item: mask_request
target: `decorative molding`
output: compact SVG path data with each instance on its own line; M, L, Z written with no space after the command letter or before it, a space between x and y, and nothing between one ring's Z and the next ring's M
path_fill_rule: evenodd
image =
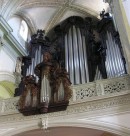
M15 78L13 74L8 72L4 72L0 71L0 81L8 81L14 83L15 83Z
M87 84L85 85L73 86L73 97L74 95L76 96L72 98L68 107L66 111L63 111L51 113L47 114L47 115L51 117L68 115L72 114L85 113L87 116L87 113L93 112L97 114L97 111L106 110L108 111L109 109L116 108L121 109L129 106L130 102L130 87L129 80L127 83L126 79L130 77L127 76L126 77L122 77L122 79L121 78L117 78L113 79L97 81L99 84L99 82L103 84L106 83L110 84L110 82L114 82L113 83L116 81L120 82L121 81L124 81L125 88L121 88L121 90L117 92L115 92L115 88L110 94L100 93L100 95L99 96L95 95L92 95L84 96L84 94L81 94L82 97L79 97L79 92L80 90L82 93L82 88L90 88L95 86L96 87L96 85L94 85L94 83ZM17 114L19 113L18 108L18 103L19 97L14 97L16 98L8 99L0 101L0 114L3 115ZM35 115L34 118L36 117L37 118L41 116L46 116L46 113L45 115L40 114L42 115ZM4 120L1 117L0 116L0 121ZM104 91L103 89L102 91L100 87L101 92L105 92ZM26 119L31 117L24 117ZM129 110L130 109L125 109L125 111ZM21 114L19 114L20 116L21 118ZM78 92L76 95L77 90ZM95 88L94 90L96 91ZM91 94L91 91L90 92ZM116 110L117 112L117 109Z
M46 0L42 1L43 0L26 0L26 1L22 3L19 7L20 8L25 8L23 7L29 8L31 6L36 5L34 6L38 5L37 6L41 5L45 6L43 5L47 6L51 6L54 5L52 6L58 5L56 6L61 5L67 2L69 0L48 0L50 1Z
M130 103L130 94L127 94L123 95L114 97L110 97L103 99L92 101L87 101L83 103L74 104L69 106L68 107L66 111L61 111L47 114L49 119L51 118L52 121L55 120L55 117L63 117L64 120L64 116L70 116L79 114L84 115L88 118L91 117L104 115L104 113L111 114L116 114L121 112L125 112L129 111L130 113L130 109L128 108ZM22 116L21 114L17 114L20 112L16 109L19 107L16 107L19 98L18 97L14 99L2 100L0 103L1 111L1 115L6 115L6 118L4 118L1 116L0 115L0 120L1 122L20 121L24 121L34 119L45 118L46 116L46 114L37 115L31 116ZM62 118L58 119L61 120L61 119Z
M37 29L36 31L36 27L35 24L31 18L27 13L26 15L21 11L16 11L16 13L12 16L16 16L15 15L20 17L24 19L28 25L29 29L30 29L32 34L36 33Z
M11 32L14 31L12 29L1 15L0 17L0 26L4 29L2 29L4 33L4 38L8 38L5 40L10 42L10 46L13 46L11 47L17 50L17 52L20 52L18 53L24 56L27 55L26 51L25 50L15 38L12 34Z
M0 14L0 24L4 29L4 30L7 34L12 32L13 30L5 20Z

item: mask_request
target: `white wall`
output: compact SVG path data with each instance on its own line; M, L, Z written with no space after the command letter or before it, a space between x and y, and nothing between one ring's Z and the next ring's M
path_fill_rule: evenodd
M130 26L130 0L121 0L123 1L123 5L126 13L126 15Z
M10 57L12 56L10 56L2 49L1 48L0 55L0 72L6 72L13 73L15 69L15 61Z
M13 35L16 39L21 45L24 49L25 47L25 42L22 37L21 37L19 33L21 24L22 18L18 17L12 17L12 18L8 20L8 23L13 30L12 35L13 33Z

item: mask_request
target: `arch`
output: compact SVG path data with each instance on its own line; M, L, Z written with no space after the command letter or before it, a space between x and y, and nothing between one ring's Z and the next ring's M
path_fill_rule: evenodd
M25 20L25 21L27 24L30 30L31 34L31 35L35 33L36 33L37 30L36 29L35 23L33 22L29 15L25 15L25 14L19 11L18 11L12 16L18 16L24 20Z
M83 122L75 121L67 122L61 121L63 122L56 122L51 124L50 122L49 127L50 129L53 128L70 127L72 128L73 127L79 129L77 128L81 128L92 129L102 131L109 133L110 133L120 136L129 136L129 130L125 129L127 128L124 129L123 127L116 125L116 126L112 124L107 124L107 123L105 124L99 121L95 122L92 121L92 120L88 120L90 121L85 123ZM28 127L24 125L25 126L21 128L14 131L13 129L11 133L11 131L8 133L6 133L6 136L14 136L23 133L27 133L25 132L36 130L41 128L37 125L39 123L37 122L36 124L36 122L32 124L32 120L29 127L29 124Z

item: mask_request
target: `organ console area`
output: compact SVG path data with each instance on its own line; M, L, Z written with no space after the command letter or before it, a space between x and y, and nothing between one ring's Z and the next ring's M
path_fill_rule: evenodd
M100 15L102 20L96 20L90 17L82 18L83 17L73 16L68 18L64 21L59 24L54 28L45 36L45 30L37 30L36 34L32 35L30 43L28 43L28 56L24 56L20 59L21 61L21 70L22 78L21 82L15 92L15 96L20 96L19 105L19 109L24 115L28 115L44 113L57 111L61 110L65 110L67 106L72 95L71 85L83 84L97 80L122 76L127 73L125 60L118 32L115 28L112 17L107 13L102 12Z

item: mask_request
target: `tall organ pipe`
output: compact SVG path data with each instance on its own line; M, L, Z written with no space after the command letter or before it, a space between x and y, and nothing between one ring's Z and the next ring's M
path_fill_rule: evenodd
M111 61L111 56L109 46L109 41L108 43L109 38L106 42L107 46L107 55L106 62L109 63L110 67L109 65L110 71L109 70L110 74L110 78L111 78L113 74L112 71L113 70L112 65L110 59ZM108 72L108 69L107 70Z
M107 48L106 50L106 54L107 56L105 63L107 74L108 77L111 77L111 74L110 63L107 59L109 57L109 53ZM106 44L107 46L108 42L106 39Z
M79 64L80 69L80 73L81 81L82 84L85 83L85 74L84 61L85 61L83 57L83 43L80 30L81 29L77 28L78 38L78 43L79 57L79 62L80 66Z
M113 40L110 35L110 33L108 33L109 41L110 41L109 48L110 46L111 59L110 61L112 62L113 70L113 77L115 77L116 73L115 74L116 70L115 62L114 53L115 53L113 49Z
M74 71L75 83L78 84L80 83L80 73L79 62L80 64L79 57L79 52L78 47L79 45L77 41L78 41L77 31L76 30L75 26L73 26L73 50L74 64Z
M86 44L85 37L86 36L82 35L80 28L78 28L74 26L72 26L69 30L69 32L65 35L64 39L65 43L64 42L65 46L65 66L70 75L70 79L73 85L74 84L83 84L87 82L89 82L89 77L88 66L88 62L86 50Z
M111 77L114 77L115 73L114 74L115 68L113 62L113 58L112 54L113 56L113 51L111 47L112 43L111 39L110 41L109 33L107 31L108 43L108 47L107 45L109 52L109 57L108 61L110 61L111 65L111 74L112 72Z
M107 73L109 78L114 77L120 76L125 73L125 69L124 67L122 58L121 53L117 44L115 41L115 39L113 38L111 33L109 32L107 32L107 39L109 40L106 40L107 49L106 64Z
M89 82L89 78L88 65L88 60L86 50L87 52L86 47L85 36L82 36L83 46L83 52L84 60L85 72L86 82Z
M71 79L72 84L74 84L74 62L73 58L74 60L73 55L73 48L72 37L72 33L71 29L69 29L68 38L68 42L69 56L69 70L70 68L69 72L70 76L70 81Z
M69 59L68 46L67 41L69 40L67 39L68 37L66 33L65 38L65 66L68 73L69 71Z

